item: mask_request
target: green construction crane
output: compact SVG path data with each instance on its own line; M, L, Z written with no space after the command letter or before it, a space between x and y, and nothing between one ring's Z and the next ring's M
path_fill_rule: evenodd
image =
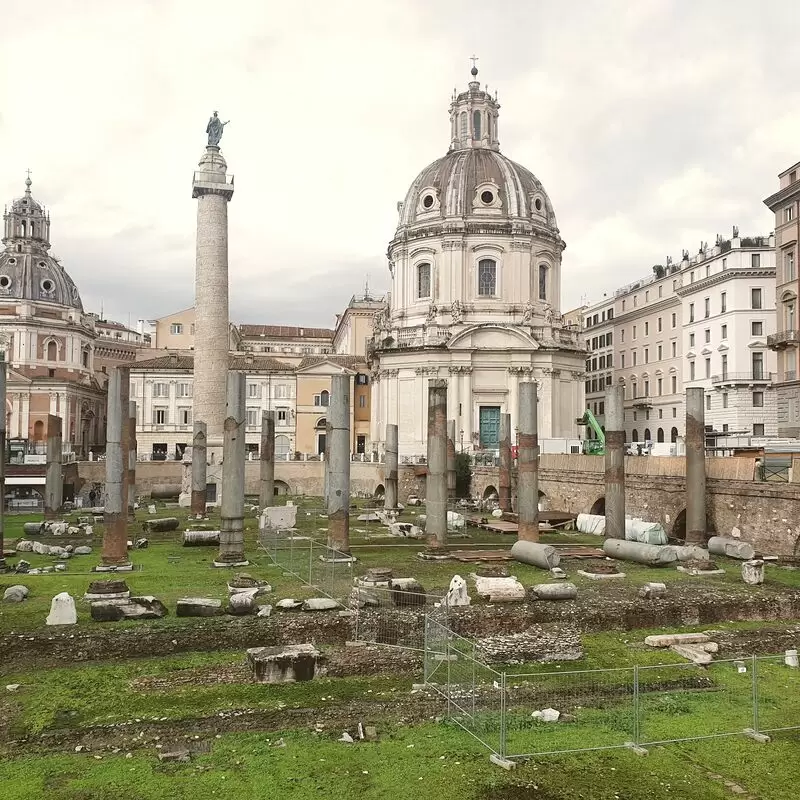
M586 426L592 430L595 438L592 439L586 438L583 443L583 450L584 454L593 455L604 455L605 451L605 436L604 432L591 411L587 409L582 417L577 419L576 424Z

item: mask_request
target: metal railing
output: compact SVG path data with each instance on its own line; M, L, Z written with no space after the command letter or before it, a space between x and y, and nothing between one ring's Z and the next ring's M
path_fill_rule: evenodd
M729 383L771 383L773 378L773 373L764 371L755 371L753 372L727 372L720 375L715 375L711 377L712 384Z
M767 343L768 347L775 347L786 346L787 344L800 342L800 331L796 330L787 330L767 335Z
M482 659L479 645L454 633L443 621L430 616L425 625L425 683L447 701L447 716L484 745L492 753L507 760L552 754L647 746L745 735L764 742L768 733L800 729L800 669L789 666L787 655L773 655L715 660L702 668L690 662L594 670L541 669L513 672L496 670Z

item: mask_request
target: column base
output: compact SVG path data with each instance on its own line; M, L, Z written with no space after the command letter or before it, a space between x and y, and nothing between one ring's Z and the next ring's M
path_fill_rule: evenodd
M212 562L212 568L221 568L242 567L249 566L250 562L247 560L240 561L224 561L226 562L216 561Z
M93 568L92 572L133 572L133 565L131 562L117 565L98 565Z

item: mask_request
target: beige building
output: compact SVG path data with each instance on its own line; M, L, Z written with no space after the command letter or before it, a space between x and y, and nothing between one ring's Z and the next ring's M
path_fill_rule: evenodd
M296 439L298 453L324 454L326 443L326 427L332 376L344 373L351 377L351 450L352 454L368 456L373 449L370 439L370 381L366 361L360 356L331 355L306 357L296 369L297 385L297 420Z
M3 248L0 252L0 334L8 367L6 423L12 451L43 452L48 413L61 417L64 450L86 455L93 449L102 451L105 446L105 393L94 373L98 334L93 316L85 313L78 289L60 262L50 254L50 216L31 193L31 181L28 177L23 196L14 200L4 216Z
M775 215L776 300L777 311L776 332L768 338L769 347L777 353L777 373L775 386L777 398L777 428L779 436L800 437L800 326L798 322L798 297L800 293L800 283L798 279L798 242L800 238L800 182L798 178L800 162L790 167L779 175L779 190L764 201Z
M373 320L375 316L386 304L385 298L375 298L370 295L367 287L364 295L352 297L347 307L342 314L337 315L333 341L333 351L338 355L356 355L362 357L366 357L373 334Z
M334 331L330 329L299 326L240 324L237 330L239 338L238 349L258 353L269 353L287 363L298 364L307 356L316 356L332 353L332 342Z
M131 329L121 323L95 318L95 329L97 333L94 357L95 371L99 380L105 385L106 376L110 368L117 366L130 366L139 356L143 352L150 355L150 336Z
M186 351L194 349L195 337L196 314L194 306L157 319L145 320L139 320L139 331L148 342L152 349L175 351ZM240 348L240 336L237 327L230 325L230 350L236 350ZM152 353L142 353L141 358L152 358Z

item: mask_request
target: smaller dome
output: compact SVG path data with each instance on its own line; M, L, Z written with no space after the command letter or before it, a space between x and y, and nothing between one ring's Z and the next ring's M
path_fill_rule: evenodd
M0 299L9 298L26 300L51 302L83 311L82 301L77 286L61 265L52 257L42 252L17 252L6 250L0 254Z
M26 189L23 196L16 198L12 201L11 209L12 213L29 213L33 211L38 212L42 212L43 208L41 204L32 197L31 189L32 182L29 175L25 180Z

